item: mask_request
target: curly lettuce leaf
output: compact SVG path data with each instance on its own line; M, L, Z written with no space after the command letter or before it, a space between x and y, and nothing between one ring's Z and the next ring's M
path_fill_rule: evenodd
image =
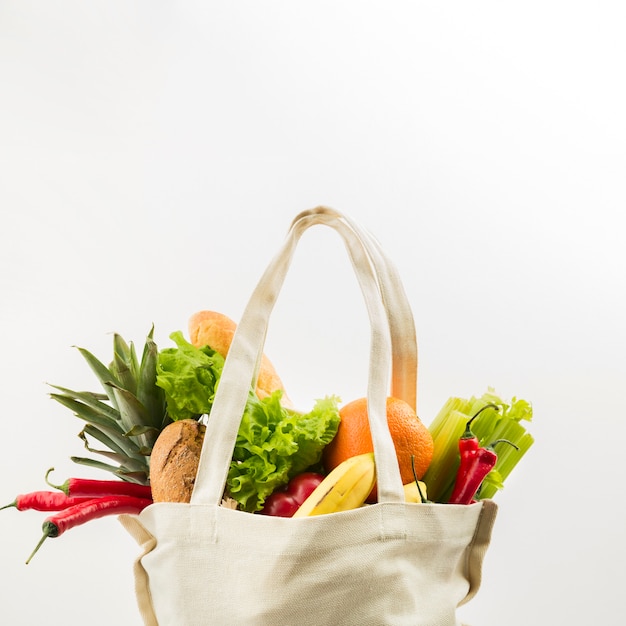
M281 392L277 391L261 401L251 394L239 430L227 481L228 495L238 502L240 509L251 512L260 510L266 498L279 487L285 484L294 476L319 463L323 448L335 437L340 421L337 398L333 396L316 401L311 413L302 414L286 409L280 404Z
M224 361L223 357L208 346L197 348L184 339L182 332L176 331L169 336L178 347L162 349L157 356L157 371L156 384L164 390L168 414L173 420L196 419L201 415L210 412L213 402L218 382L222 372Z
M267 496L295 476L319 463L323 448L335 437L340 421L338 406L339 399L333 396L317 401L311 412L302 414L281 406L282 391L278 391L260 401L251 385L249 395L238 433L232 461L227 478L227 492L238 504L240 509L253 512L261 509ZM170 335L177 347L160 350L157 360L157 385L164 390L168 414L174 420L197 419L204 414L210 415L217 386L223 369L224 359L208 346L198 348L187 342L179 331Z

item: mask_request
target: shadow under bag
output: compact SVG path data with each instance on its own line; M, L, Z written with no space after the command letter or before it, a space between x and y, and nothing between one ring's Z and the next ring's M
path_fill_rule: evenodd
M416 407L417 351L413 317L397 272L374 238L350 218L334 210L320 207L300 213L292 224L283 245L264 272L240 320L224 368L207 427L191 503L155 503L136 516L120 516L120 521L143 549L134 566L137 601L146 626L194 626L217 625L240 626L460 626L456 610L476 593L480 584L483 561L498 508L490 499L470 505L406 503L394 447L386 419L386 397L391 394ZM300 237L311 226L320 224L333 228L343 240L361 288L370 319L371 339L367 395L377 474L378 503L345 512L293 519L252 514L220 506L239 426L251 384L256 378L270 317Z

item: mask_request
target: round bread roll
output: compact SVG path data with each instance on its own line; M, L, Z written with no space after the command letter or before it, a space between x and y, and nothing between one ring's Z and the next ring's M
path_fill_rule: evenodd
M162 430L153 447L150 459L150 483L154 502L180 502L189 503L195 482L206 426L191 418L174 422Z
M190 343L196 347L207 345L225 358L228 352L237 326L235 322L224 314L212 311L199 311L191 317L188 324ZM256 386L256 394L261 399L270 395L277 390L283 390L281 404L286 407L292 407L291 402L285 392L283 384L275 369L267 357L263 354Z

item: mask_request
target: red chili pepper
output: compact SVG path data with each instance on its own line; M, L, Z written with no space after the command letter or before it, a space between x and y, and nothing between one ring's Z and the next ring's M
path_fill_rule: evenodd
M70 497L61 492L43 491L36 491L30 493L18 495L13 502L0 508L0 510L11 507L15 507L20 511L28 510L45 511L59 511L85 501L90 498L82 497Z
M123 495L115 495L98 498L88 499L45 519L43 525L43 536L26 562L27 565L48 537L57 537L61 535L67 530L85 523L91 520L114 514L122 514L127 513L134 514L138 513L152 503L152 500Z
M285 517L292 517L301 505L315 489L324 479L323 475L311 472L307 472L294 477L285 488L274 492L265 501L264 506L260 513L266 515Z
M148 499L152 499L152 495L150 486L119 480L96 480L80 478L69 478L66 482L61 485L55 485L49 482L48 476L55 468L50 468L46 474L46 482L51 486L62 491L68 496L97 497L112 495L125 495Z
M519 449L515 444L505 439L500 439L483 448L479 448L474 454L470 461L470 464L463 475L457 474L453 492L449 500L449 504L470 504L481 485L484 479L494 467L497 461L497 455L493 447L498 443L505 442Z
M467 422L466 427L464 432L459 440L460 463L457 475L457 480L463 480L466 475L479 448L479 441L472 431L471 426L472 423L485 409L492 408L498 411L499 407L494 404L487 404L476 412L471 419Z

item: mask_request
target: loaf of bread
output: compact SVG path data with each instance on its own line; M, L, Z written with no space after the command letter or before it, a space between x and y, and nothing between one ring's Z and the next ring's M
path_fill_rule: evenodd
M190 341L196 347L207 345L224 357L227 355L237 326L235 322L225 315L217 312L204 310L196 313L190 318L188 326ZM285 392L283 384L274 367L267 357L263 355L259 370L256 388L256 394L261 399L270 395L277 390L283 391L281 403L287 407L291 407L291 403Z
M150 483L154 502L190 502L198 467L206 427L194 419L186 419L171 423L162 430L153 447L150 459Z
M152 450L150 460L150 479L153 501L158 502L178 502L189 503L193 491L206 428L203 424L193 419L177 420L164 428L157 439ZM223 314L211 311L200 311L189 319L189 335L192 345L199 347L207 345L224 357L227 355L236 329L236 323ZM292 408L291 402L287 397L281 380L267 357L263 356L256 385L256 394L261 399L270 395L277 390L284 391L280 402L286 407Z

